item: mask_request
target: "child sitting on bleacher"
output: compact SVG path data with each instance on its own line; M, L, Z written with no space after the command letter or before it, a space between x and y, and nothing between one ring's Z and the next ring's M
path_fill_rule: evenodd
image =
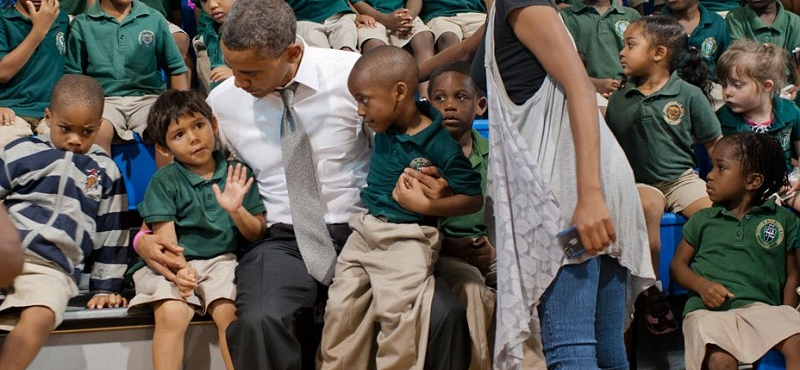
M750 40L744 39L736 42L721 56L716 72L723 87L724 106L717 111L724 135L750 131L767 134L777 139L783 150L787 171L792 172L792 159L796 159L800 150L800 108L793 102L779 97L779 92L784 83L784 74L786 63L783 50L772 44L764 44ZM794 205L794 199L790 199L788 203Z
M441 51L460 42L476 33L486 20L486 6L483 0L424 0L421 6L420 17L433 33L437 50Z
M634 9L625 7L613 0L587 0L575 4L560 11L563 20L573 38L577 48L585 57L587 71L595 87L596 91L606 98L621 86L624 75L619 58L619 53L624 46L623 35L629 24L639 18L639 14Z
M373 328L375 322L380 323L376 355L371 357L379 369L398 369L421 370L425 362L428 337L428 327L434 287L433 269L437 259L441 240L437 227L439 217L460 216L478 211L482 204L481 178L443 124L441 114L427 102L415 102L413 92L417 89L418 69L413 57L401 49L391 46L382 46L362 56L353 67L348 80L348 88L357 102L359 116L376 132L367 184L360 194L369 212L352 215L349 224L353 230L337 259L334 279L329 289L317 369L368 369L368 364L355 365L375 339ZM435 199L427 198L416 178L405 181L400 178L406 167L437 166L452 189L452 195Z
M68 301L79 293L77 283L83 270L91 270L89 286L92 297L86 305L90 308L126 306L126 300L119 295L127 263L129 231L123 214L127 211L124 185L116 165L99 146L93 145L94 138L100 128L103 105L103 90L93 78L77 75L65 75L55 86L46 116L50 129L50 136L19 138L0 150L0 197L8 208L15 226L19 229L25 252L25 261L22 274L15 279L12 289L0 306L0 330L12 330L5 339L0 355L0 370L23 370L32 362L50 332L61 323Z
M309 46L336 49L350 51L356 51L358 46L357 22L361 22L358 16L351 8L348 0L288 0L287 2L293 10L297 19L297 34L302 37Z
M59 12L58 1L48 0L34 3L33 7L28 7L27 2L20 0L13 6L1 7L0 12L0 147L19 137L29 136L35 133L46 133L47 125L43 123L44 111L48 104L53 86L63 74L66 50L65 40L69 21L65 12Z
M196 39L201 37L202 41L195 41L195 49L198 61L197 63L198 77L203 88L208 91L212 90L225 80L233 75L232 71L225 63L220 46L220 30L235 0L200 0L203 13L200 19L199 35Z
M166 86L160 70L165 71L170 80L170 87L179 90L189 90L185 74L187 70L182 57L173 39L167 22L161 14L137 0L99 0L96 4L71 22L67 42L67 57L65 73L82 74L93 77L103 86L106 94L103 123L96 139L97 143L109 153L115 133L123 140L132 140L134 131L141 135L146 125L147 115L153 103ZM157 155L157 164L162 165L167 163L167 159Z
M623 71L629 78L625 87L611 95L607 109L607 123L625 152L633 170L646 221L653 266L658 271L660 247L660 222L664 211L679 212L689 219L695 211L712 206L705 191L705 184L695 171L693 143L702 143L709 152L720 136L720 125L707 98L699 88L679 78L675 71L688 49L686 45L688 38L682 27L674 18L663 16L643 17L632 23L624 34L625 46L620 54ZM642 294L648 329L656 335L677 330L677 324L659 286L653 286ZM697 53L690 62L702 63ZM705 72L696 75L705 80Z
M492 326L496 295L495 291L489 285L496 286L496 250L489 239L484 206L477 212L463 216L443 218L439 225L443 237L439 259L436 265L436 272L445 279L467 309L467 318L472 344L471 370L490 370L492 366ZM464 61L441 66L432 73L429 82L429 95L431 103L443 116L442 123L458 143L474 170L480 173L482 190L486 192L489 146L488 140L472 127L475 116L486 112L487 101L471 78L470 65ZM408 169L406 173L412 176L416 171ZM491 216L491 207L488 211Z
M686 370L712 369L738 370L738 361L751 363L775 347L786 358L786 370L800 370L800 314L795 309L798 299L795 289L800 281L798 238L799 221L792 213L777 205L770 196L786 185L786 169L780 144L770 136L748 132L723 137L711 153L712 169L708 176L708 193L715 206L698 212L684 225L682 238L671 264L670 271L674 280L690 292L684 311L684 331Z
M195 313L211 315L218 329L219 341L224 361L228 370L233 369L225 337L226 328L236 318L234 301L236 296L235 271L237 264L235 254L240 243L259 241L266 232L265 209L250 171L240 163L227 161L216 148L216 119L207 103L196 93L171 90L162 94L155 102L148 118L146 139L155 143L157 150L174 157L174 162L160 169L151 179L143 201L137 206L142 219L153 232L184 248L183 255L188 261L185 268L175 271L175 280L171 281L139 263L135 268L140 268L133 276L137 294L131 301L131 308L141 305L152 305L156 324L153 339L153 363L156 370L179 370L183 359L184 337L189 324Z

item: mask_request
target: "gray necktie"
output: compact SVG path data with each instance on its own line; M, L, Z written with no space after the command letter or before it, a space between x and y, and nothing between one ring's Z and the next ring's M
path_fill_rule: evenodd
M293 104L296 83L292 83L289 87L280 90L284 105L281 129L281 147L291 212L294 230L300 252L310 275L318 281L326 285L330 284L333 278L336 253L324 219L325 210L321 202L315 167L313 160L311 146L306 132L298 120Z

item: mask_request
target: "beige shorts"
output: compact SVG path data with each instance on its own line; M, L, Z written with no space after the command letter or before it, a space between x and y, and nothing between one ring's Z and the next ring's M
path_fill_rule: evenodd
M219 299L227 299L234 302L236 297L235 272L237 264L235 254L228 253L206 260L192 260L187 263L196 270L198 275L198 285L190 297L183 299L176 285L148 267L144 267L138 270L133 276L136 293L135 297L130 301L130 309L135 311L145 305L164 300L182 300L191 305L195 306L195 311L201 315L205 314L210 304Z
M158 95L145 95L143 96L116 96L106 97L104 107L103 118L111 122L119 138L125 141L133 140L133 133L135 132L142 136L147 124L147 119L150 109L158 97Z
M358 33L355 22L357 16L353 13L337 13L320 23L308 21L297 21L297 34L306 41L308 45L316 47L337 49L348 48L352 50L357 50L358 38Z
M708 344L714 344L728 352L738 360L745 363L751 363L761 357L778 343L791 336L800 333L800 313L790 306L772 306L762 303L754 303L743 308L720 312L705 310L694 311L685 316L683 323L683 329L685 345L685 361L687 370L700 370Z
M40 135L49 133L49 127L45 119L41 118L37 118L16 116L12 124L0 126L0 146L4 146L10 142L18 138L31 136L35 134Z
M682 174L679 178L673 181L662 182L651 185L637 183L637 188L647 188L659 193L664 198L666 205L666 211L675 212L680 212L696 201L708 196L706 190L706 184L693 169L689 169Z
M412 21L412 33L409 37L402 39L396 36L393 31L389 30L381 23L377 22L375 27L361 27L357 29L358 37L358 44L362 45L368 40L373 39L377 39L388 45L399 47L403 47L410 42L413 37L422 32L432 32L422 21L418 16Z
M78 294L78 288L73 278L61 270L53 267L30 262L26 259L22 272L14 281L12 289L0 306L0 329L9 331L13 329L19 321L21 311L20 309L33 306L43 306L54 312L56 319L53 330L63 321L63 316L69 300Z
M427 25L434 35L436 41L445 33L450 32L454 33L461 41L473 35L485 22L486 18L486 14L482 13L459 13L454 16L446 17L437 17L430 20Z

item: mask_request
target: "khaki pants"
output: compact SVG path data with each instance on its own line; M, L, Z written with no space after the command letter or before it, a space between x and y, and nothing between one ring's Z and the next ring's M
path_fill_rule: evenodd
M0 146L4 146L10 142L18 138L31 136L35 134L40 135L49 133L49 128L46 122L43 118L36 118L16 116L12 124L0 126Z
M378 348L375 357L377 369L423 369L429 329L430 310L434 289L433 266L437 259L441 240L438 230L433 227L414 224L397 224L386 222L363 212L350 218L350 225L353 230L337 260L335 277L329 289L318 368L327 369L369 369L374 321L380 323L380 331L377 337Z
M441 257L437 263L436 270L445 280L466 307L468 325L472 344L472 352L469 370L492 370L493 333L492 326L495 305L496 293L486 285L484 276L476 267L461 259L453 257Z

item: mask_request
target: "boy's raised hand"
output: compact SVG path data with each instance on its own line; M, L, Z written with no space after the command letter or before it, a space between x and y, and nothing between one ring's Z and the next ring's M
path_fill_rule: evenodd
M29 1L25 2L27 10L33 26L32 32L38 32L43 38L47 33L60 12L60 5L58 0L42 0L39 10L36 10L33 2Z
M8 108L0 108L0 126L3 126L12 125L14 121L16 116L14 111Z
M723 304L726 299L735 297L724 285L704 278L697 292L700 295L703 302L708 308L716 308Z
M108 308L127 307L127 300L118 294L95 294L87 303L87 308L92 309L101 309L106 307Z
M223 193L217 184L212 184L212 189L220 206L229 213L233 213L241 206L245 196L251 187L254 180L251 176L248 180L246 168L239 162L234 169L233 165L228 167L228 173L226 181L226 187Z

